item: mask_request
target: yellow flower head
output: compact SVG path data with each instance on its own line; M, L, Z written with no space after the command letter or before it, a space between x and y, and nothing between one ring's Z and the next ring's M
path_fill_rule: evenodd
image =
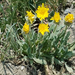
M64 18L66 22L72 23L74 19L74 18L73 14L68 13L65 17L66 18Z
M57 23L61 20L59 12L55 12L54 17L53 17L49 20L53 20Z
M27 13L28 18L32 24L33 20L34 22L34 17L35 15L30 11L26 11Z
M39 28L38 26L39 31L43 36L45 32L49 32L49 31L48 27L49 28L48 24L44 24L43 23L39 24Z
M42 3L42 6L38 6L38 7L36 11L37 17L41 19L39 20L46 19L44 18L48 17L49 12L48 14L48 12L49 8L44 7L44 3Z
M26 22L23 27L23 31L26 33L30 32L29 31L29 24L28 26Z

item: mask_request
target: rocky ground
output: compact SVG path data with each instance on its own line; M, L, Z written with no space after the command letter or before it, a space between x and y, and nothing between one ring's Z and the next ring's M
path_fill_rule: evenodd
M37 68L34 67L36 66L31 66L29 63L28 61L28 63L24 61L19 65L15 65L9 62L5 63L6 62L0 62L0 75L45 75L44 67L42 65L38 65L37 63ZM68 30L69 32L70 30L71 35L70 33L70 38L69 42L73 42L75 39L75 18L74 21L72 25ZM75 17L75 8L72 4L70 8L66 8L63 15L61 15L62 17L66 15L65 14L69 13L67 12L74 14L74 19ZM75 57L73 57L69 60L73 63L72 65L73 69L73 73L69 74L66 72L66 74L63 73L62 75L75 75ZM57 74L53 74L56 75L60 75L59 71ZM70 0L70 1L71 1L72 0ZM74 46L74 48L75 48L75 47Z

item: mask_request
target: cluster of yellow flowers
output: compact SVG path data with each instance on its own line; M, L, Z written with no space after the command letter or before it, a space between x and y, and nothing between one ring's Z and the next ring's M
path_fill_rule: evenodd
M49 12L49 8L45 7L43 2L42 5L43 6L38 6L38 7L35 13L36 13L37 17L41 20L39 21L44 20L46 19L44 18L47 18L49 14L48 10ZM49 32L49 29L48 24L40 23L38 28L40 33L41 33L43 36L45 32ZM64 19L66 23L67 22L72 23L74 18L73 14L69 14L68 12L68 16L67 14ZM55 12L54 16L49 20L53 20L57 23L61 20L59 12ZM27 11L27 16L29 20L31 23L32 24L34 20L35 16L31 11ZM30 32L29 31L29 26L26 22L23 27L23 31L26 33Z

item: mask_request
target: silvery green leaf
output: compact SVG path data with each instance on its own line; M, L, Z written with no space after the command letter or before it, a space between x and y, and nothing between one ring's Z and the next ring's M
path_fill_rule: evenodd
M65 66L67 70L69 73L73 73L73 69L70 67L65 63Z
M55 58L54 59L56 64L63 65L64 61L61 61Z
M25 17L26 21L28 21L28 17L26 15Z
M72 51L73 55L74 57L75 55L75 51Z
M75 49L75 45L74 45L67 51L73 51Z
M40 64L47 64L46 60L37 58L33 58L34 61Z
M56 31L60 31L65 25L61 24L63 25L58 25L56 29Z

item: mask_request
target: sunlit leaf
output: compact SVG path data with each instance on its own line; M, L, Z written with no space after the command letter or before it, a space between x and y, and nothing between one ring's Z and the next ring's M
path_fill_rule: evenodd
M65 66L67 70L69 73L73 73L73 69L70 67L65 63Z
M33 58L34 61L40 64L47 64L46 60L37 58Z

